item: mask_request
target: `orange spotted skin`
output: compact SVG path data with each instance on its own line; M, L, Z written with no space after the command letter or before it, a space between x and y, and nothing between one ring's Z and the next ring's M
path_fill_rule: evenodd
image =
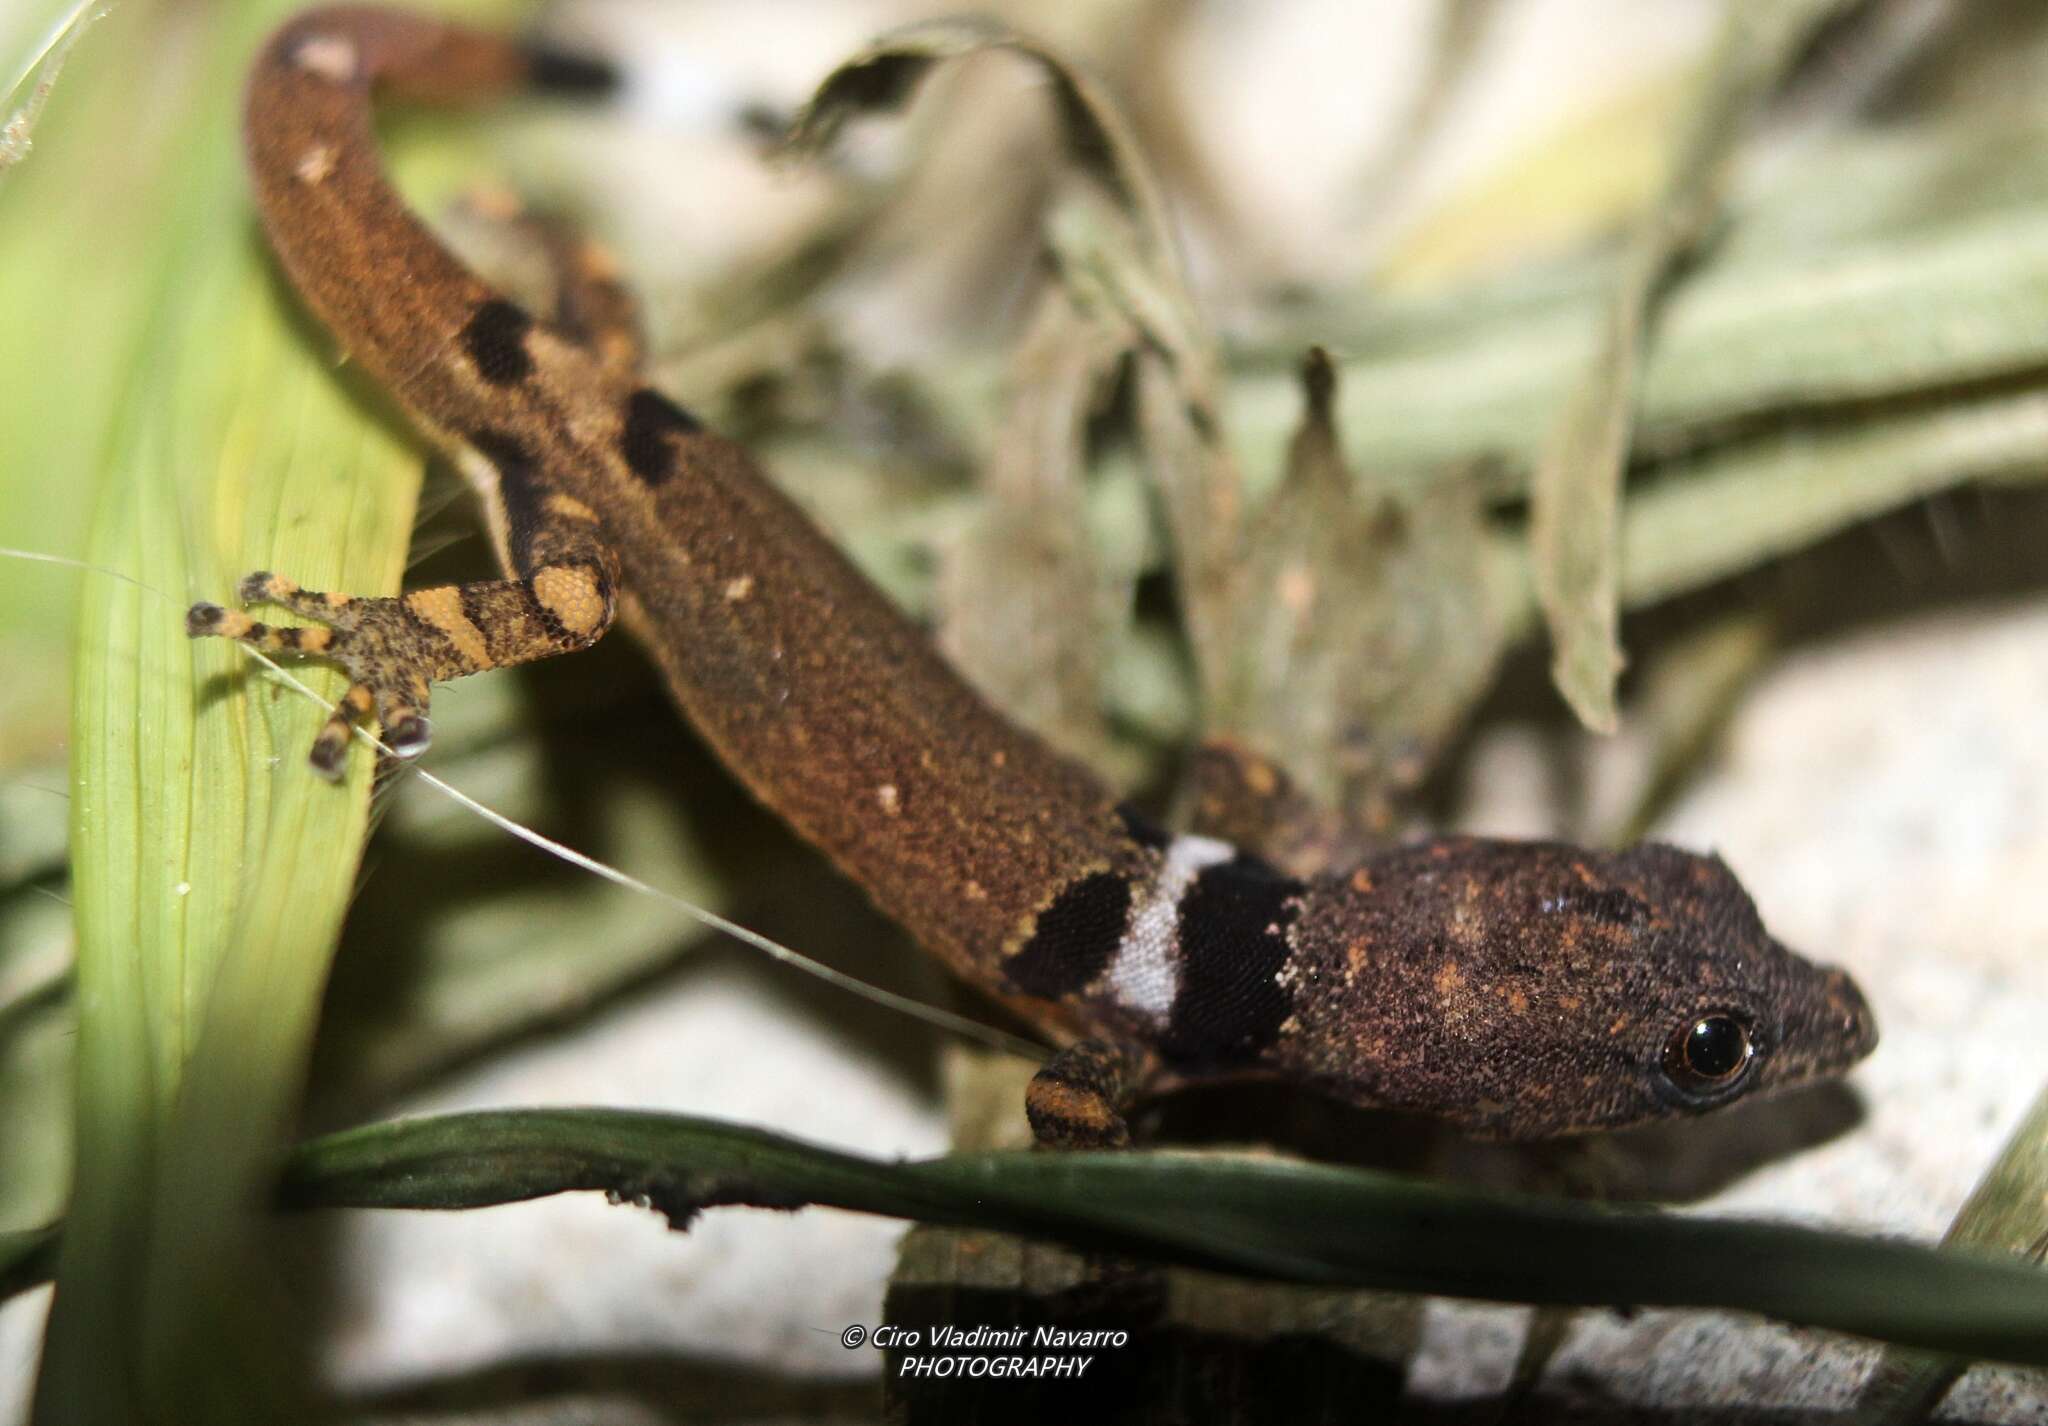
M1033 1083L1027 1112L1041 1141L1101 1147L1127 1142L1126 1107L1144 1091L1211 1077L1275 1076L1360 1103L1423 1110L1482 1133L1531 1138L1701 1111L1757 1091L1839 1073L1870 1050L1876 1032L1855 984L1772 941L1725 865L1662 846L1606 854L1552 844L1448 839L1378 854L1351 870L1298 880L1220 840L1167 834L1121 808L1103 784L989 707L741 450L642 381L634 307L605 254L549 225L516 215L552 261L559 292L544 318L505 300L445 250L388 185L372 139L372 97L445 104L479 103L517 90L600 91L606 67L401 11L335 6L293 18L260 51L248 85L245 138L257 205L272 246L300 297L478 488L506 577L385 597L310 592L277 573L249 575L237 593L313 622L280 628L212 603L188 610L188 631L339 662L352 686L312 747L314 766L333 776L345 765L353 721L375 717L395 753L423 750L432 682L586 648L621 614L655 657L680 707L731 770L928 949L1038 1027L1061 1051ZM1276 791L1271 775L1213 782Z

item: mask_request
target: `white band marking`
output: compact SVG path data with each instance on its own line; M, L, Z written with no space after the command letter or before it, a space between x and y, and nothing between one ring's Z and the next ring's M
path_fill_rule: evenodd
M1238 848L1216 839L1184 835L1175 837L1168 845L1160 872L1143 900L1131 914L1126 931L1107 972L1107 981L1118 1005L1163 1024L1168 1017L1181 983L1181 959L1178 941L1178 914L1180 902L1202 869L1234 859Z

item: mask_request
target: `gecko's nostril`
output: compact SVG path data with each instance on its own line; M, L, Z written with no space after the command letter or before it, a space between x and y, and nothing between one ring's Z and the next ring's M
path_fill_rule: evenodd
M1859 1004L1851 1023L1857 1047L1858 1058L1868 1055L1877 1045L1880 1037L1874 1015L1866 1003L1861 1003L1859 995Z
M1831 967L1828 973L1828 992L1830 1003L1840 1017L1838 1022L1847 1052L1844 1057L1844 1063L1852 1063L1866 1057L1878 1044L1879 1034L1873 1011L1856 983L1845 971Z

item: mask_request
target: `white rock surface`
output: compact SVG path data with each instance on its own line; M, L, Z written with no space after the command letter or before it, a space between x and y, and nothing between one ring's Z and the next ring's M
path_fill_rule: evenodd
M873 1353L845 1351L837 1336L847 1324L876 1322L900 1224L822 1209L793 1214L715 1210L678 1235L656 1213L612 1207L592 1193L460 1214L352 1213L341 1235L338 1327L329 1344L331 1368L345 1387L366 1390L521 1356L609 1355L657 1348L707 1360L770 1364L803 1378L866 1375L877 1369ZM817 1142L880 1156L941 1153L946 1129L937 1103L779 994L790 974L733 951L712 950L703 965L662 991L605 1015L573 1034L470 1075L406 1109L409 1113L520 1105L597 1105L668 1110L775 1128Z

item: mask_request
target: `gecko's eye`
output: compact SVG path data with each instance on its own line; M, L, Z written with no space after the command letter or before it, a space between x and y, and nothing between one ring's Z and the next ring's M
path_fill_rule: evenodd
M1754 1056L1754 1045L1748 1028L1731 1014L1716 1012L1698 1017L1680 1026L1668 1043L1664 1057L1664 1072L1674 1085L1689 1095L1707 1095L1728 1089L1744 1076Z

